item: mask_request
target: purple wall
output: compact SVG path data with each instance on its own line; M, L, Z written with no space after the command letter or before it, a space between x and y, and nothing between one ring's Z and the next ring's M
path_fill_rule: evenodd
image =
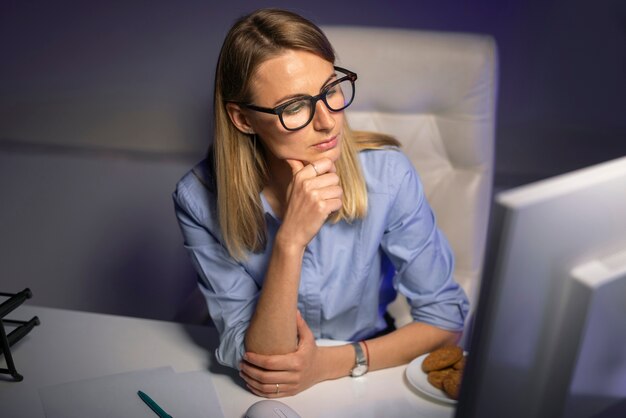
M499 46L501 77L499 95L497 172L500 183L517 183L570 170L626 154L626 120L622 98L626 96L626 3L616 0L591 3L582 0L532 1L495 0L459 1L447 0L330 2L322 1L229 2L189 1L82 2L66 0L55 2L38 1L3 1L0 10L0 93L0 141L47 143L117 149L136 149L192 156L204 149L209 130L208 117L214 59L225 32L236 17L261 5L291 8L322 25L345 24L476 32L493 35Z
M260 6L288 7L323 25L362 25L492 34L499 46L500 70L496 167L496 187L507 187L626 155L625 79L626 69L626 4L623 0L587 1L438 0L390 1L314 1L234 2L142 0L105 2L25 0L4 0L0 2L0 254L0 291L18 291L28 285L33 291L35 304L164 319L181 318L195 280L175 221L170 194L178 178L204 154L210 135L209 119L214 62L223 37L235 18Z

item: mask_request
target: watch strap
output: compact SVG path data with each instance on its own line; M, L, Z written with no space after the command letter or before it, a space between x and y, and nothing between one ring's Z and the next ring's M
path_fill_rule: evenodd
M353 369L351 375L355 376L364 374L367 369L368 363L367 358L359 342L353 342L351 344L355 351L355 365ZM355 373L357 369L361 369L361 373ZM365 371L362 370L365 369Z

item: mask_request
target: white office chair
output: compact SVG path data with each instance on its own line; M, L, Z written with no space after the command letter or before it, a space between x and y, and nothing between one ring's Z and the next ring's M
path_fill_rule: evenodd
M358 73L355 101L347 111L348 121L353 129L384 132L396 137L420 174L428 199L436 215L438 224L450 242L456 258L454 277L465 289L472 304L477 301L485 245L493 179L495 109L497 87L497 59L495 41L487 36L468 34L358 27L323 27L325 33L337 51L338 64ZM389 308L399 327L411 321L407 302L400 296Z

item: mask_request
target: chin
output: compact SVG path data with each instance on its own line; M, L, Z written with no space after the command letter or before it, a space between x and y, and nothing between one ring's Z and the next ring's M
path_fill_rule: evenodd
M327 158L331 159L331 161L335 162L339 159L341 155L342 145L342 141L343 139L341 135L339 135L337 143L335 147L324 152L319 154L319 156L317 156L317 159L323 158Z
M341 154L340 146L322 153L317 153L312 155L308 155L308 156L302 160L310 163L323 158L328 158L335 163L339 158Z
M341 150L339 145L333 149L321 154L318 158L328 158L335 162L338 160L341 155Z

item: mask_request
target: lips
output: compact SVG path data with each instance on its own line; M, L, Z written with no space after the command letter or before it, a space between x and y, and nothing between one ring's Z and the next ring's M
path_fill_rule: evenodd
M336 135L326 140L313 145L313 149L314 148L320 151L324 151L335 148L337 146L338 140L338 135Z

